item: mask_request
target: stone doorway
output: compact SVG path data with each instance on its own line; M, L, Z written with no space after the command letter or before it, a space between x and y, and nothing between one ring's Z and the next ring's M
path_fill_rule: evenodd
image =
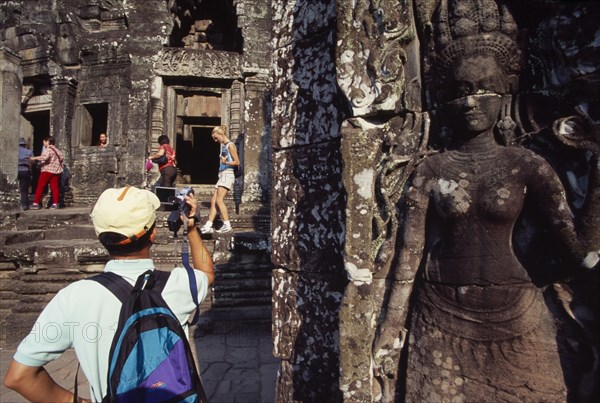
M35 156L39 156L41 154L43 145L43 139L50 134L50 109L42 109L44 110L27 111L22 114L23 117L21 127L21 137L25 138L30 148ZM32 171L31 193L35 191L37 185L37 181L39 177L39 169L35 168Z
M50 134L50 109L45 110L40 110L32 112L27 112L23 113L24 120L21 131L21 137L24 137L28 142L32 150L35 155L40 155L43 145L43 139Z
M229 93L229 89L217 88L195 88L184 86L167 86L165 93L166 116L165 133L175 133L173 144L177 154L177 164L179 171L178 182L182 184L203 185L214 185L217 181L219 162L219 145L212 140L211 132L214 127L223 124L227 124L222 117L227 116Z
M193 184L214 184L217 180L219 163L218 159L219 145L212 140L211 133L213 128L221 123L206 124L210 122L200 122L196 124L185 125L184 132L188 135L178 134L177 139L177 155L178 165L181 175L185 182ZM200 119L203 120L213 120L211 119Z

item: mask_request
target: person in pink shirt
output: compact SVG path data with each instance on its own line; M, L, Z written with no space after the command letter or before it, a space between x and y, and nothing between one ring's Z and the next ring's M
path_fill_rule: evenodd
M55 138L48 136L43 140L44 150L40 156L31 158L33 160L40 161L41 165L41 170L37 185L33 204L31 205L31 209L40 209L40 205L44 187L49 184L52 192L53 204L49 207L55 209L59 208L59 182L63 169L63 154L55 145Z

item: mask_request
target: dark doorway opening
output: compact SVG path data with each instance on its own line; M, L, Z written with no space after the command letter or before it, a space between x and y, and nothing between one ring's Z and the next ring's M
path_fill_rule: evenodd
M215 125L189 125L187 129L189 140L184 139L184 135L178 134L177 139L177 163L182 176L187 176L190 183L195 184L215 184L218 176L219 160L219 144L213 141L211 133Z
M29 122L32 128L33 139L32 150L34 156L38 156L41 154L43 145L43 139L50 135L50 110L41 110L43 111L28 112L23 114L24 118ZM35 164L32 170L32 193L35 191L40 172L39 168Z
M213 184L217 182L219 163L219 144L213 141L211 134L213 127L194 127L192 130L194 141L193 153L197 157L193 159L192 174L192 179L193 183L204 184Z

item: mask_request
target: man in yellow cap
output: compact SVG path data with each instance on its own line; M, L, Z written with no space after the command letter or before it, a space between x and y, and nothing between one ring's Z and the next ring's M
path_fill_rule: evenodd
M101 401L107 390L108 359L111 345L118 323L121 303L109 290L96 281L80 280L61 290L49 303L37 320L31 332L19 346L7 372L4 383L31 401L73 402L73 394L56 383L44 369L44 365L55 359L66 350L73 347L89 382L93 401ZM116 189L108 189L101 194L91 214L96 233L111 257L103 271L116 273L133 285L139 276L148 270L155 270L154 262L150 257L150 250L156 236L156 210L161 203L154 193L133 187ZM190 194L184 198L191 209L188 217L183 217L189 227L188 237L193 261L198 293L198 301L202 302L214 280L213 261L194 226L197 204L194 194ZM172 271L162 293L164 300L187 332L187 318L196 308L190 289L190 280L185 268L179 267Z

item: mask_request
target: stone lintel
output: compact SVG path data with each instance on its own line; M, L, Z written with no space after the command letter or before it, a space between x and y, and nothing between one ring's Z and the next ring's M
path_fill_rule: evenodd
M158 56L158 60L155 65L155 73L162 76L200 76L208 78L229 79L233 80L242 77L241 59L241 55L235 52L172 48L166 48Z

